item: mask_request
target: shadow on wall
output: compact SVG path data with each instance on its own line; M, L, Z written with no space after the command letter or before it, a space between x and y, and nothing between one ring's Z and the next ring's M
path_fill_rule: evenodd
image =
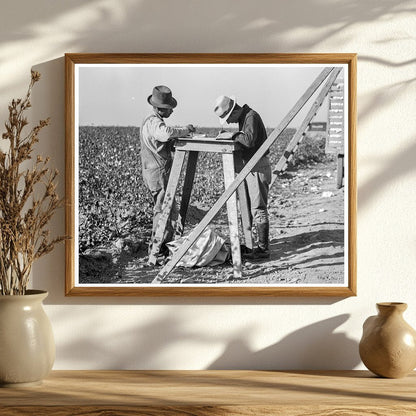
M101 0L59 2L48 0L38 0L35 7L22 7L21 2L10 2L0 18L0 46L5 45L5 54L0 53L0 65L7 64L13 73L11 62L25 63L28 67L42 60L42 56L59 56L64 52L257 52L263 52L258 48L283 52L305 52L319 49L320 43L332 38L354 25L376 21L383 17L415 12L410 0L380 0L373 2L359 0L337 3L335 8L329 7L327 3L319 0L309 0L306 7L303 0L282 1L263 0L260 8L256 2L240 1L237 7L234 1L213 0L209 2L201 1L178 0L168 13L164 0L145 1L127 0L120 2ZM10 79L0 89L0 95L14 83ZM19 31L16 32L16 16L18 16ZM299 29L305 31L305 36L299 35ZM8 44L14 44L14 49L7 48Z
M396 182L401 178L414 171L416 167L415 163L416 159L416 137L414 137L412 145L398 153L383 163L379 171L369 180L360 187L358 191L358 198L360 202L360 206L362 207L366 206L369 202L375 198L377 194L381 192L383 188L387 187L392 182Z
M229 342L222 355L210 365L207 369L257 369L261 370L272 369L282 370L297 369L307 370L318 369L352 369L360 363L357 342L349 338L343 333L335 333L336 328L348 320L350 315L343 314L313 324L300 329L287 336L277 343L258 351L251 350L246 339L236 339Z
M84 313L82 308L69 314L63 310L56 312L56 318L60 323L61 330L71 333L70 342L65 343L66 336L57 336L57 358L63 367L68 363L77 363L79 368L88 369L102 368L111 369L145 369L163 368L167 369L192 368L195 363L210 370L231 369L285 370L332 369L354 369L360 362L357 342L347 337L344 332L334 332L349 319L350 314L342 314L310 325L297 330L280 341L266 348L256 351L249 348L251 333L250 327L240 328L239 333L244 332L244 336L218 335L185 326L181 318L168 313L146 321L144 325L131 326L131 321L125 325L119 320L120 314L113 318L119 322L112 322L111 314L107 316L107 328L103 328L101 314L93 314L88 320L77 319L75 315ZM225 345L223 353L213 352L213 345ZM186 356L182 355L185 348L188 352ZM139 313L136 322L142 320ZM176 355L180 361L174 360Z
M60 323L61 328L65 327L67 332L71 327L71 342L62 344L57 343L57 360L63 364L70 363L72 368L74 362L82 369L105 368L109 370L171 368L175 360L170 351L179 345L189 342L205 343L209 344L213 342L213 338L203 333L182 328L179 320L170 313L154 319L150 319L145 325L136 327L124 326L122 321L112 322L110 317L107 321L108 329L102 327L102 316L92 315L89 319L75 319L64 312L58 312L56 318ZM141 322L141 315L137 313L137 322ZM64 340L65 336L57 337L57 341ZM76 327L72 327L73 323L79 321ZM108 328L114 328L109 335ZM76 312L82 315L82 310ZM129 316L130 322L133 317Z
M102 0L59 2L47 0L38 0L35 7L23 7L17 2L11 3L5 11L1 20L1 43L29 40L43 35L47 28L59 27L62 34L56 45L79 48L78 52L85 51L92 52L91 48L115 52L132 51L131 40L137 39L137 48L141 50L159 45L172 52L179 45L185 46L190 44L190 33L199 34L193 46L199 47L193 51L200 51L200 47L216 50L225 48L231 50L252 49L258 52L259 38L266 42L280 40L276 46L282 46L289 41L284 35L292 32L294 28L316 28L323 29L319 35L298 40L290 39L290 46L297 52L300 48L304 51L316 45L320 41L360 22L372 22L386 15L410 13L414 12L414 8L409 0L380 0L376 3L357 0L346 2L338 2L335 11L324 2L317 0L309 0L306 8L304 0L282 1L264 0L261 7L250 1L241 1L237 8L234 1L214 0L210 2L201 1L177 0L175 6L167 11L164 0L155 0L151 2L131 0L116 4L110 1ZM181 27L188 29L172 36L172 29ZM19 31L16 35L16 23L12 16L19 16ZM245 35L249 36L243 43L240 37Z
M32 110L31 117L34 122L51 116L51 124L41 131L35 154L40 154L44 156L50 156L51 160L49 164L52 170L56 169L59 171L57 192L63 198L65 194L65 101L64 68L64 58L59 58L31 68L41 73L41 79L35 86L32 92ZM50 296L58 294L62 298L64 294L65 272L65 265L64 242L55 247L53 252L34 262L32 269L33 287L41 287L48 291ZM65 208L61 207L54 215L47 228L53 231L51 237L65 234Z

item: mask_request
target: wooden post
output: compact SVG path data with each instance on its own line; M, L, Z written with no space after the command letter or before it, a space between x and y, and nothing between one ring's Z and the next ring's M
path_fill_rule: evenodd
M235 278L241 278L242 273L241 256L238 222L237 199L235 192L227 201L227 210L231 247L231 251L233 263L233 273ZM222 154L224 178L224 186L226 190L233 181L235 176L234 165L234 155L229 153Z
M185 175L183 188L180 209L180 218L183 230L185 224L186 216L189 205L195 175L198 156L199 152L195 151L189 151L187 165Z
M249 210L248 197L246 183L244 180L237 189L238 197L240 208L242 227L244 235L245 245L249 250L253 249L252 226L252 222L251 213ZM235 171L237 174L243 169L243 164L240 153L235 151L234 158Z

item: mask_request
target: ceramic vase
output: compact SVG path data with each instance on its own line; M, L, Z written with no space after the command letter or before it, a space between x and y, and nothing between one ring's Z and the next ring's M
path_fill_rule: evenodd
M416 331L403 319L403 313L407 308L407 304L403 303L377 303L378 315L369 317L364 323L363 328L363 334L359 346L360 357L367 368L374 373L379 376L390 378L400 378L405 376L413 370L416 366Z
M43 300L47 297L48 293L44 291L28 290L25 295L10 295L0 296L0 387L27 386L39 384L46 377L52 368L55 358L55 346L51 324L43 308Z

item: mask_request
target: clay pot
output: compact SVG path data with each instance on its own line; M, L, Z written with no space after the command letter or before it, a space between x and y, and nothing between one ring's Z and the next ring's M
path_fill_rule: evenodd
M363 362L368 369L377 375L390 378L400 378L405 376L413 370L416 366L416 332L403 318L403 313L407 308L407 304L403 303L377 303L378 315L369 317L364 323L363 328L363 335L359 345L359 350L360 356Z
M55 346L51 324L43 308L42 301L47 297L48 293L44 291L28 290L25 295L10 295L0 296L0 387L10 387L40 384L42 379L46 377L53 365L55 357Z

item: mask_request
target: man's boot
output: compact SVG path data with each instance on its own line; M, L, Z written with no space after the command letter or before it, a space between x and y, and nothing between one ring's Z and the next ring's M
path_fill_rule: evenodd
M249 260L265 259L270 257L269 246L269 223L262 223L256 224L258 239L258 247L254 248L253 250L243 251L242 252L243 257Z
M261 223L257 224L258 242L258 246L255 250L257 258L269 258L270 256L269 245L269 224L268 222L266 223Z

